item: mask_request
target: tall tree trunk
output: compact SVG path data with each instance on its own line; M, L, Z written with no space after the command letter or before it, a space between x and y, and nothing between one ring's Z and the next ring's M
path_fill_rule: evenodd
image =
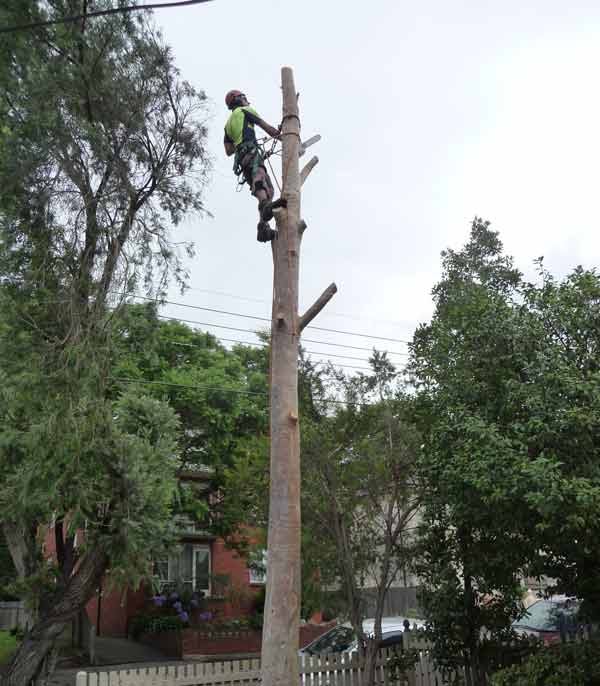
M49 604L38 621L27 634L12 659L7 671L0 682L4 686L28 686L40 673L44 665L44 661L50 654L58 637L67 623L81 611L95 592L99 582L107 567L108 559L105 553L96 547L84 556L64 590L55 601Z
M298 683L298 656L300 605L300 453L297 380L298 347L299 343L298 297L300 232L299 121L297 99L292 70L284 67L282 71L283 103L282 141L283 189L282 196L287 202L287 209L276 214L278 237L272 243L274 266L274 289L271 338L271 390L270 413L271 454L267 581L262 650L262 686L290 686Z
M364 660L363 664L361 686L373 686L375 679L375 670L380 641L371 639L366 642L364 653Z
M8 521L3 524L3 533L16 570L19 581L23 581L30 577L36 570L36 564L37 546L36 539L37 525L33 525L29 529L25 526L12 521ZM33 626L35 619L35 612L32 608L26 607L24 613L24 625L28 629Z

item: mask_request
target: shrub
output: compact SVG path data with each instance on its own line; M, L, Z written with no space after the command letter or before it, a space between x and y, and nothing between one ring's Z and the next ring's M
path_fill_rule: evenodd
M554 645L543 649L530 657L520 665L501 670L492 677L492 686L600 686L600 641L595 640L576 643Z
M11 636L15 637L17 641L21 642L23 640L25 633L24 629L18 626L14 626L10 628L9 632Z
M131 621L129 630L132 637L137 639L142 633L158 633L168 631L177 631L182 629L188 624L175 615L167 615L143 614L134 616Z

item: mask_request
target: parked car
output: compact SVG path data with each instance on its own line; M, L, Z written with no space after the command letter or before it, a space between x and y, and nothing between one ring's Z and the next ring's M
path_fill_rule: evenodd
M349 623L345 623L332 628L323 634L299 651L299 655L318 655L337 654L347 652L351 653L356 651L358 647L356 636L354 631ZM409 622L411 630L421 629L426 627L422 620L408 619L404 617L383 617L382 622L382 647L389 647L401 643L402 635L405 630L405 622ZM374 619L366 619L363 623L363 630L366 636L374 636Z
M544 644L551 644L561 641L561 632L565 635L575 634L578 628L576 618L579 604L576 599L565 596L554 596L547 599L540 599L528 607L526 615L522 618L513 622L513 629L519 634L537 637L543 640Z

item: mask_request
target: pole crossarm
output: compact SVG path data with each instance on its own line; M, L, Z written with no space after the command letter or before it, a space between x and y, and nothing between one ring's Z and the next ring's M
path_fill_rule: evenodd
M319 313L331 299L337 291L337 287L335 283L331 283L323 292L315 302L299 319L299 331L301 332Z

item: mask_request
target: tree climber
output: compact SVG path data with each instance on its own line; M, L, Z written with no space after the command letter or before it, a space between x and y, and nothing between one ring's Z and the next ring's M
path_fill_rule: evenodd
M244 181L248 183L251 189L251 193L258 199L258 207L260 218L257 228L257 240L261 242L271 241L277 234L268 224L273 215L273 208L282 205L281 201L273 202L274 189L264 164L264 159L256 140L254 128L256 124L270 136L277 139L280 137L280 131L261 119L256 111L250 106L245 94L237 90L230 90L225 97L225 102L231 113L225 127L224 145L226 154L230 156L235 154L233 172L238 176L243 173Z

